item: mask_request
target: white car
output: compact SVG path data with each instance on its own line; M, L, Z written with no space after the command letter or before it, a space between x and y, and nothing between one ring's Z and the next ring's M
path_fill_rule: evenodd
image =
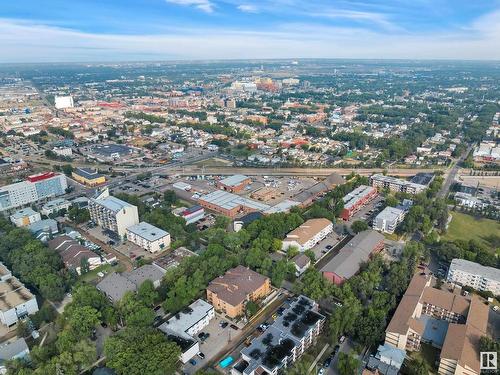
M324 368L320 368L317 374L318 375L323 375L325 374L325 370Z

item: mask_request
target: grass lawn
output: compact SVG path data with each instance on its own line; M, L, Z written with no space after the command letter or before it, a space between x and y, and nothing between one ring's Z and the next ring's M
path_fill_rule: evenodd
M84 274L79 277L79 281L90 282L91 282L98 278L97 273L101 272L105 273L109 273L113 271L116 272L120 272L124 271L124 267L119 264L114 266L112 266L109 264L105 264L100 266L95 269Z
M426 363L428 367L429 371L429 375L433 375L437 374L437 370L436 363L439 359L439 350L435 348L430 345L423 343L421 343L421 347L420 351L416 352L411 352L405 361L405 363L402 368L402 374L408 374L408 370L407 366L410 360L415 359L423 359Z
M493 220L482 218L478 218L462 213L456 212L452 212L452 219L447 232L443 239L451 241L456 240L466 240L475 239L494 250L500 248L500 223Z

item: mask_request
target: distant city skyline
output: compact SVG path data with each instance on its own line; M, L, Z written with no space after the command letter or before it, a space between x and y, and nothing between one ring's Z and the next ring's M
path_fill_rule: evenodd
M376 0L368 2L341 0L277 0L273 1L213 0L138 0L77 1L48 0L41 4L33 0L4 2L0 9L0 63L33 62L139 61L158 60L225 59L329 58L454 59L500 60L500 0Z

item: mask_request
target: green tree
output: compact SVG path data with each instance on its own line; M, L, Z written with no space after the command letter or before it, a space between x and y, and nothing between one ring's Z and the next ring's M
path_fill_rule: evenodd
M137 296L140 301L146 306L150 306L149 307L153 306L155 302L159 297L158 293L155 288L152 281L150 280L145 280L139 287Z
M361 363L357 357L351 353L347 354L341 351L339 354L337 367L340 375L352 375L357 373L357 370Z
M107 358L106 365L115 370L118 375L169 375L175 373L181 352L179 347L174 343L168 341L162 333L149 328L128 328L121 331L117 334L106 339L104 347L104 352Z
M353 233L358 233L363 231L369 229L369 227L367 223L365 221L357 220L356 222L355 220L351 226L351 229L355 232Z

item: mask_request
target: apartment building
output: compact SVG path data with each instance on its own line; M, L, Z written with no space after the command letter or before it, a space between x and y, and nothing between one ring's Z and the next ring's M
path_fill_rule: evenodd
M180 358L183 363L187 363L192 358L200 351L199 342L195 336L205 328L215 316L215 310L212 305L200 299L199 299L167 321L161 324L158 329L167 335L168 339L178 344L182 351Z
M317 218L308 220L288 234L282 243L282 248L285 252L289 247L294 246L298 248L302 252L312 248L329 234L333 231L333 224L330 220L323 218Z
M67 186L66 176L52 172L48 172L29 176L28 180L0 187L0 211L4 211L23 206L29 205L44 199L62 195L65 194Z
M146 222L140 222L140 223L127 228L126 233L127 239L132 242L151 253L155 253L169 248L171 242L171 238L169 233Z
M395 177L385 176L381 174L375 174L370 177L370 182L371 186L375 187L380 190L383 189L388 189L394 192L401 192L410 194L415 195L425 190L427 186L400 179Z
M443 375L479 375L480 371L479 354L479 341L480 337L487 335L489 308L479 296L473 295L469 298L458 295L446 290L433 288L434 280L430 275L419 273L414 275L386 330L385 344L408 351L419 351L422 341L441 350L438 374Z
M374 187L363 185L361 185L343 197L344 207L340 215L343 220L350 220L355 213L356 213L369 202L375 198L378 194L376 189Z
M122 238L125 238L127 228L139 223L139 220L137 207L119 199L109 195L109 190L105 189L101 194L89 201L88 209L89 209L91 219L102 228L107 229L117 234Z
M403 221L406 213L404 210L394 207L388 207L383 210L374 218L372 226L374 230L386 233L392 234L400 223Z
M318 312L318 306L316 302L304 296L297 296L274 322L260 335L252 340L250 346L243 348L240 353L240 357L231 370L231 375L258 375L265 374L276 375L292 365L309 347L313 345L321 332L326 318Z
M30 208L26 208L15 212L15 213L10 216L10 221L18 227L25 227L30 225L41 220L41 215L37 212Z
M0 322L4 325L9 327L17 323L21 319L38 311L38 305L35 297L16 277L12 276L12 273L0 262Z
M493 293L493 295L500 295L500 269L481 265L477 263L462 259L453 259L448 270L447 281L453 283L463 286L468 286L481 291L489 291Z
M248 301L255 301L266 297L271 291L270 279L262 275L243 266L240 265L229 270L223 275L211 281L207 288L207 301L213 305L215 309L232 318L245 315L245 306Z
M50 240L47 244L49 248L57 252L61 257L66 268L70 270L74 270L79 276L82 272L82 266L84 261L86 261L88 265L88 270L92 270L103 264L101 257L84 246L77 241L67 235L63 235Z
M362 263L368 261L372 255L381 251L384 247L384 236L372 230L367 230L359 233L348 242L320 271L327 280L335 284L339 285L357 273Z
M63 198L59 198L50 201L43 205L40 211L41 214L44 215L48 216L54 213L56 213L62 210L68 210L71 206L71 202Z

